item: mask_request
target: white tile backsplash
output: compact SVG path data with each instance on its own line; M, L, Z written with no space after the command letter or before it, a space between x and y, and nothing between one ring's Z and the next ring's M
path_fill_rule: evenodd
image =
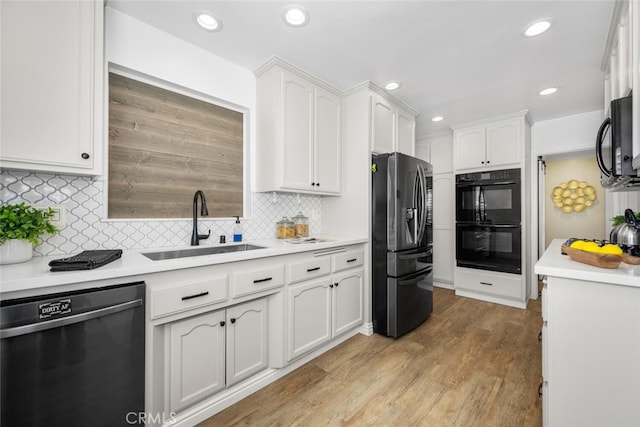
M192 226L192 219L168 220L105 220L103 182L89 177L28 172L16 170L0 169L0 200L2 204L25 203L40 206L62 206L66 211L66 226L58 233L47 237L35 249L35 255L71 254L90 249L134 249L189 245ZM321 233L321 197L281 193L252 193L251 218L242 219L243 236L245 240L275 237L276 223L283 216L292 217L300 211L309 217L310 235ZM235 220L212 220L198 218L199 233L206 233L210 228L212 241L219 242L219 235L225 235L229 243Z

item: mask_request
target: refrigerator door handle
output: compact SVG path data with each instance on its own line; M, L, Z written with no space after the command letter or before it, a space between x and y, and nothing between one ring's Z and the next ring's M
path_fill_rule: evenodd
M424 270L424 273L410 279L402 280L398 280L397 283L399 286L403 286L415 284L420 282L430 275L432 274L432 267L427 268L429 269Z
M419 202L418 206L419 212L419 219L420 217L419 226L418 238L417 242L421 242L424 236L426 230L427 212L428 207L427 200L426 177L423 166L419 164L417 169L418 173L418 177L417 177L419 185Z
M428 250L415 253L412 254L400 255L398 257L399 260L408 260L420 258L427 256L432 254L433 250L431 248Z
M397 283L400 286L410 285L415 284L421 281L425 278L426 278L428 274L423 274L421 275L416 277L408 280L398 280Z

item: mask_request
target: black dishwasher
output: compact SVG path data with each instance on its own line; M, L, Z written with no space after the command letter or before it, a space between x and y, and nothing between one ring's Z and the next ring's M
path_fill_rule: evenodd
M3 427L20 426L115 426L134 424L144 409L145 319L145 283L139 282L121 285L88 289L80 291L1 301L0 303L0 423Z

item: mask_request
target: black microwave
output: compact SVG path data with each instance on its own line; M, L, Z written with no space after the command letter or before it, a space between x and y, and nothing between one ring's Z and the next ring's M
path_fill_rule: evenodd
M601 185L614 191L624 190L630 187L640 187L640 178L632 165L633 156L632 151L632 95L611 101L610 114L601 125L598 131L596 143L596 159L601 172Z

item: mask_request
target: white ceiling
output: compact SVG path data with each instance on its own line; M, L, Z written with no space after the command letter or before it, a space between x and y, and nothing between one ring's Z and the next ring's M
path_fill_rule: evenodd
M274 54L344 91L368 79L380 86L390 80L402 81L402 87L393 94L419 111L416 134L420 136L447 131L450 126L514 111L529 110L534 122L603 108L603 74L601 66L609 25L614 6L614 0L494 1L338 1L243 1L109 0L109 6L251 70L255 70ZM310 14L310 23L301 29L284 25L280 17L282 9L289 4L302 4ZM209 10L223 22L223 29L215 33L205 31L195 26L192 13L199 10ZM546 17L552 17L556 23L550 32L531 39L522 38L520 33L529 22ZM559 93L544 97L537 95L538 90L550 86L561 86ZM433 123L430 119L434 115L445 115L445 121Z

